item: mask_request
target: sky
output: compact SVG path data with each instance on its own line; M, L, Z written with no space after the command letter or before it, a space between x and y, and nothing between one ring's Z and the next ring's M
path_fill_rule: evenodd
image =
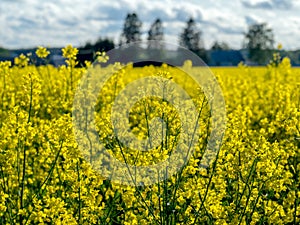
M84 45L87 41L94 42L100 37L108 37L118 43L126 15L135 12L142 22L142 38L146 40L149 28L156 18L160 18L164 24L165 42L178 43L178 37L184 28L187 20L192 16L197 23L197 27L202 31L202 38L206 49L211 47L213 41L226 41L232 49L240 49L243 43L245 33L250 24L266 22L275 35L275 43L281 43L286 50L300 49L300 18L299 14L300 8L300 0L189 0L185 1L175 0L71 0L0 0L0 46L12 49L17 48L27 48L41 45L48 47L62 47L70 43L76 46Z

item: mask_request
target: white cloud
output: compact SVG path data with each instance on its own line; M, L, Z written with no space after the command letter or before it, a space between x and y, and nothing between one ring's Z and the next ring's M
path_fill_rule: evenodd
M185 25L185 21L192 15L195 19L203 34L204 42L207 49L215 40L228 42L231 47L240 48L243 40L243 34L249 25L256 22L267 22L274 30L276 41L283 43L284 47L291 49L300 48L298 41L300 24L298 13L300 6L299 1L281 0L247 0L217 1L210 0L204 1L192 0L188 1L156 0L149 2L135 0L95 1L69 0L50 0L46 1L34 0L0 0L0 30L1 34L0 45L11 48L30 47L39 45L54 46L63 46L70 43L76 46L83 44L87 41L94 41L100 36L113 38L117 44L126 14L135 11L143 22L144 38L151 23L158 17L162 19L165 29L165 40L174 43L178 43L178 36Z

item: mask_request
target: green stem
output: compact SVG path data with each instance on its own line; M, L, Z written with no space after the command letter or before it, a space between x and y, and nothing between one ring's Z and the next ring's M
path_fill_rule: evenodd
M153 217L154 220L156 224L159 224L159 222L158 222L154 213L150 207L148 205L144 198L141 194L140 191L137 186L136 181L133 176L131 172L128 164L124 153L123 150L122 146L118 139L117 138L117 142L120 148L122 156L126 165L128 171L131 179L134 183L135 187L137 190L137 192L139 196L145 205L147 209L148 209L150 213Z
M51 166L51 167L48 173L46 178L45 179L39 187L37 192L32 196L28 202L30 202L30 204L33 200L35 198L41 194L39 193L43 191L43 186L45 185L52 175L53 172L59 156L63 146L64 140L61 140L60 143L60 147L55 157L55 159ZM32 211L28 214L25 224L27 224L28 221L35 208L35 205L33 205L33 207Z
M78 216L79 214L78 219L78 224L81 224L82 217L81 212L82 205L81 198L81 186L80 188L81 182L80 173L79 169L80 171L78 160L76 164L77 170L77 180L79 184L78 193Z

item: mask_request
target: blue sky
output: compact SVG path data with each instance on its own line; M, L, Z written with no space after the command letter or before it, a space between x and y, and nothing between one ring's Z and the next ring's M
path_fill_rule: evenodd
M70 43L76 46L82 45L89 41L93 42L99 37L109 37L118 42L125 18L128 12L136 12L143 23L143 38L146 39L146 34L152 22L158 17L163 20L166 42L178 43L178 35L185 26L185 21L192 15L197 22L198 28L202 31L205 47L209 48L215 40L227 42L233 48L240 48L243 41L243 32L246 32L249 25L258 22L267 22L274 32L276 43L282 43L285 49L300 49L300 18L299 14L300 8L300 1L296 0L233 0L229 1L221 0L197 0L184 1L162 0L141 1L135 0L47 0L0 0L0 46L11 48L30 47L41 45L52 47L60 47Z

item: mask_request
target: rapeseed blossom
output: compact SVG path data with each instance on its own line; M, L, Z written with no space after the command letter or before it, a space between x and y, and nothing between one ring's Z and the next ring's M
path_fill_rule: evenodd
M36 51L36 55L40 58L45 59L43 58L48 58L46 57L50 54L50 50L49 52L45 47L39 46L37 50Z
M66 47L62 49L62 51L63 57L71 59L76 59L76 55L78 54L78 49L73 47L72 45L67 45Z
M26 55L17 56L14 67L8 62L0 62L0 220L0 224L184 224L299 224L300 220L299 201L300 147L300 113L299 109L300 89L300 70L292 67L288 58L281 59L280 55L274 54L274 63L265 68L252 68L242 64L237 68L211 68L223 90L227 111L227 127L222 146L215 162L207 168L200 165L210 133L210 110L204 93L198 89L189 77L179 69L166 66L156 67L135 68L131 65L124 66L118 63L107 68L99 67L104 73L108 69L116 72L104 85L95 105L95 124L99 140L104 142L110 155L130 165L152 165L163 161L169 157L180 139L190 135L180 133L181 119L176 108L162 97L142 98L137 100L129 112L130 129L137 139L143 140L149 137L151 121L159 116L165 130L163 142L147 151L141 151L127 147L116 138L111 120L111 113L116 96L132 81L143 76L153 76L167 79L159 87L166 93L177 94L166 88L169 82L176 82L192 96L192 100L184 102L182 106L188 111L192 101L199 108L203 106L199 120L199 137L193 154L185 166L179 172L167 179L152 185L126 186L103 178L91 165L79 149L74 135L72 119L72 107L76 85L88 68L75 68L78 50L69 45L61 51L69 64L56 68L48 65L37 67L29 64L29 59ZM193 66L188 60L184 65L184 69L190 73L199 74L200 69ZM41 58L47 57L48 51L41 46L36 53ZM110 61L106 54L100 53L98 60L103 63Z

